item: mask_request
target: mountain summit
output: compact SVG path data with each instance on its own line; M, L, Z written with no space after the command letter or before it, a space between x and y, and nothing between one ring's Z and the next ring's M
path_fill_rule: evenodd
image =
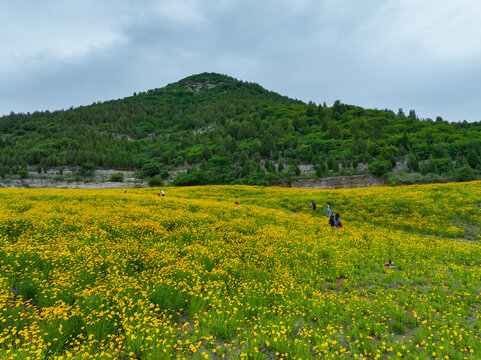
M254 95L256 96L263 95L271 97L276 97L280 100L298 102L268 90L257 84L242 81L229 76L216 73L209 73L205 72L203 73L189 76L174 83L168 85L163 88L146 91L149 94L163 95L169 92L175 93L176 95L183 94L182 91L186 91L185 95L189 95L201 93L208 93L212 95L217 94L226 94L230 92L235 92L242 97L248 94Z

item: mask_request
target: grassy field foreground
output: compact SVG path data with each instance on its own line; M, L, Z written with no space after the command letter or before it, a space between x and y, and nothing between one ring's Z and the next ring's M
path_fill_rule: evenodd
M166 188L166 197L159 197L159 189L75 190L50 190L0 189L0 359L120 359L280 359L338 358L393 359L403 358L442 359L481 358L480 312L481 268L481 182L455 184L335 190L311 190L238 186L221 186ZM345 228L331 228L323 214L326 199L341 216ZM397 267L387 271L382 264L390 258ZM312 214L310 200L317 200L319 215Z

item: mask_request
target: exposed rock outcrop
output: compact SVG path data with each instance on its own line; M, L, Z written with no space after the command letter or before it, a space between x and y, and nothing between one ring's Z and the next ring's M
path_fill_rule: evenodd
M317 179L311 179L297 180L292 182L290 186L293 187L311 189L325 189L348 188L364 187L381 186L387 184L383 178L378 177L368 174L362 175L339 176ZM284 183L280 186L287 186L289 185Z

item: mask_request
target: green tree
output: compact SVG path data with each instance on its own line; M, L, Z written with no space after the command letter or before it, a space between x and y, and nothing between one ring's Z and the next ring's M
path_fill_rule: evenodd
M368 165L368 168L373 174L377 176L381 176L385 174L389 171L391 170L391 163L388 161L381 159L380 159Z
M153 163L148 163L143 166L142 171L142 176L145 177L143 178L152 177L159 174L160 170L160 167L158 163L151 162Z
M164 184L163 180L161 178L155 177L153 177L148 180L148 185L152 187L156 187L163 186Z
M262 154L265 156L269 156L272 151L276 151L276 143L274 138L272 134L268 133L263 137L263 139L261 147Z
M457 182L458 181L471 181L475 179L475 177L473 169L468 165L464 165L463 167L457 168L455 174Z
M306 108L306 115L309 117L313 117L316 112L316 108L317 110L316 104L311 101L310 100Z
M266 160L264 164L265 169L270 173L275 173L276 169L275 170L275 165L271 162L268 160Z
M316 167L316 177L319 178L323 177L326 173L327 171L327 167L325 163L321 161Z
M480 165L481 165L481 159L479 155L473 150L470 150L467 154L466 156L466 160L470 167L474 169L475 168Z
M296 164L294 168L294 172L296 176L299 176L301 173L301 171L298 165Z
M305 117L303 116L295 116L293 121L293 125L296 131L303 133L306 133L309 129L309 125Z
M253 159L252 158L253 162L253 163L258 164L259 164L262 158L259 152L257 152L256 154L255 152Z
M414 172L419 172L420 170L419 164L419 160L417 156L413 153L412 152L409 156L407 164L408 169L409 169Z
M96 167L94 163L90 161L88 161L84 163L79 167L79 172L81 176L92 176L94 171Z
M284 165L283 161L279 161L278 165L277 170L279 174L283 172L284 170Z
M338 124L334 123L329 126L329 131L328 129L329 134L329 138L334 139L341 139L342 137L342 130L340 126Z
M20 177L20 179L24 179L28 178L28 171L27 167L24 167L18 170L18 174Z

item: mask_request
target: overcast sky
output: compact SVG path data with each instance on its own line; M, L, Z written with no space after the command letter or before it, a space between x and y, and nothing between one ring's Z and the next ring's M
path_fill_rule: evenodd
M0 114L59 109L128 96L135 92L161 87L190 75L203 72L215 72L229 75L244 81L255 82L268 89L293 98L331 105L336 100L368 108L416 110L417 115L423 118L440 116L449 121L481 121L481 0L318 0L174 0L170 1L88 0L0 0Z

